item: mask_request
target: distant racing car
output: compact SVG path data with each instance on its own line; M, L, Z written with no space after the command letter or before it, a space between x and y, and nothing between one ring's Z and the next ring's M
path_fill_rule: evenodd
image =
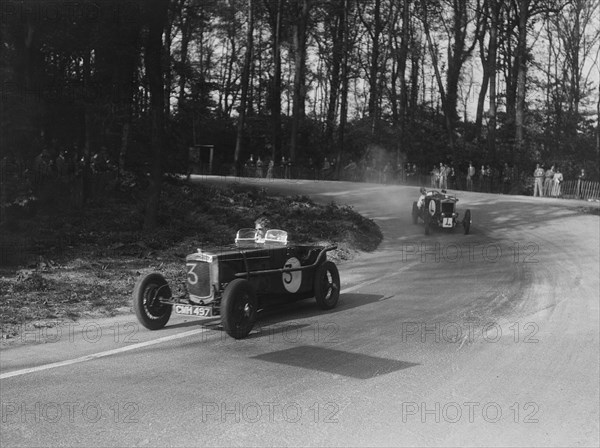
M424 196L420 207L417 201L413 202L412 211L412 222L417 225L420 219L425 225L425 234L429 236L431 227L434 226L444 229L454 229L457 225L461 224L465 235L469 234L471 223L471 212L468 208L464 214L462 221L459 219L459 215L456 210L456 205L459 199L454 196L447 194L444 189L440 192L433 190L423 193L424 189L422 187L421 191Z
M314 297L318 306L326 310L334 308L337 304L340 293L340 281L338 269L333 262L327 260L327 252L336 249L335 245L325 246L306 244L289 244L287 232L275 229L267 230L263 237L254 229L242 229L237 232L235 244L214 250L199 250L186 257L187 280L185 293L174 298L164 275L155 272L142 276L137 280L133 293L133 306L139 322L148 329L156 330L166 326L172 313L203 318L220 317L224 330L232 337L238 339L246 337L252 329L256 320L258 311L270 305L289 302Z

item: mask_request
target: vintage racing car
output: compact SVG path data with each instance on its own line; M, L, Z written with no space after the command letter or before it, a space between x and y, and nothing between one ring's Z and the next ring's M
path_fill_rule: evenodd
M471 212L468 208L464 214L462 221L458 220L459 215L456 210L456 204L459 200L455 196L447 194L444 189L440 192L433 190L426 192L423 205L419 207L417 201L413 202L412 211L412 220L414 224L417 224L420 218L424 222L425 226L425 234L429 235L431 226L435 226L445 229L454 229L458 224L462 224L465 235L469 233L471 224Z
M138 278L133 293L133 306L139 322L145 327L152 330L160 329L166 325L172 313L207 318L219 316L224 330L231 336L237 339L245 338L252 329L259 310L271 305L315 297L317 305L324 310L335 308L340 294L340 281L338 269L334 263L327 260L327 253L338 246L303 245L291 244L287 242L287 232L275 229L267 230L263 240L254 229L242 229L237 232L235 244L215 250L200 250L185 257L187 274L186 292L174 298L165 277L159 273L151 273Z

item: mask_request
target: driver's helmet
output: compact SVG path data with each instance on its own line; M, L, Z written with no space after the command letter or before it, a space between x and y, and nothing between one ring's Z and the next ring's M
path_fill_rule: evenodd
M420 188L420 193L423 195L427 194L426 193L426 189L423 187Z

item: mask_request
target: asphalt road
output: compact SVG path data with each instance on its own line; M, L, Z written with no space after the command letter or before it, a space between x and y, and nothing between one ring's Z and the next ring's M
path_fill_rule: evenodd
M459 211L473 210L472 234L436 232L425 238L422 227L411 224L410 209L418 194L416 187L305 181L262 181L261 185L274 191L308 194L321 201L348 204L377 221L386 237L377 251L339 265L343 290L338 308L322 313L311 300L262 315L254 332L242 342L228 338L216 323L174 317L163 331L150 332L137 325L134 314L109 320L85 321L71 327L25 334L26 343L0 350L1 446L595 446L599 446L599 309L600 223L598 216L578 212L580 202L460 192ZM202 181L223 182L219 177Z

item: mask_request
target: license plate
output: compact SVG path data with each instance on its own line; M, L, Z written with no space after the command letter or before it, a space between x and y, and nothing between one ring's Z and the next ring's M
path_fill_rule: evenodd
M445 218L447 217L443 218L443 227L452 227L453 225L453 218Z
M212 307L205 306L187 305L176 305L173 307L176 314L196 316L199 317L212 317Z

